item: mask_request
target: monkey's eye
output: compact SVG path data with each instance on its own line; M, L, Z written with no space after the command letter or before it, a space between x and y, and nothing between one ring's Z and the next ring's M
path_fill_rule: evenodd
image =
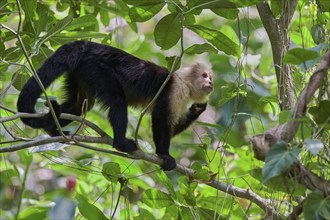
M208 75L205 71L202 75L203 78L207 78L208 76Z

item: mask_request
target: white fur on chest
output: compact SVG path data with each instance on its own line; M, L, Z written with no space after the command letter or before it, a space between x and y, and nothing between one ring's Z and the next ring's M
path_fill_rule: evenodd
M189 105L190 105L192 101L190 97L190 89L185 82L183 82L174 72L173 77L173 81L169 99L170 100L169 104L171 113L169 114L171 115L170 122L173 125L177 124L180 118L184 117L184 116L189 110Z

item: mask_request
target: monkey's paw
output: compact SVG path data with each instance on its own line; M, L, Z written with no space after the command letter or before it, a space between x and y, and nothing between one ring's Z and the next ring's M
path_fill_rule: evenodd
M201 113L205 111L207 106L207 103L196 103L192 104L192 105L189 110L190 110L190 113L194 116L198 117Z
M158 155L162 160L163 158L163 164L161 165L161 169L165 171L169 171L174 169L176 166L176 162L174 158L172 156L168 155Z
M114 146L116 149L120 151L129 153L134 151L138 149L134 141L129 139L124 139L126 140L121 143L115 143Z

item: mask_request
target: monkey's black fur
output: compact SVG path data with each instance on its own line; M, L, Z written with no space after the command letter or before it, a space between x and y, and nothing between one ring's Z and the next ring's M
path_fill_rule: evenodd
M58 117L62 113L68 113L76 115L81 115L82 111L82 104L85 99L89 100L89 109L92 107L95 97L105 106L110 108L108 115L109 120L113 128L114 134L114 147L120 151L131 152L137 149L136 145L133 140L128 139L125 137L127 126L127 109L128 105L138 106L147 104L155 95L169 73L167 69L150 62L142 60L114 47L99 44L85 41L77 41L61 46L53 55L47 59L37 72L40 79L45 88L46 88L66 71L65 87L66 101L60 105L55 101L51 102ZM190 109L184 117L180 118L179 122L174 126L169 123L170 109L176 106L170 106L169 94L171 86L172 80L170 80L160 95L153 107L152 114L152 124L153 136L156 147L156 153L165 160L162 166L162 170L170 170L176 167L175 159L169 155L170 140L172 136L179 133L185 129L205 110L206 104L192 105ZM35 113L35 105L42 92L34 77L31 77L25 85L19 96L17 106L19 112ZM50 136L57 136L59 133L52 117L50 113L43 118L22 118L24 123L34 128L43 128ZM61 128L72 121L59 119Z

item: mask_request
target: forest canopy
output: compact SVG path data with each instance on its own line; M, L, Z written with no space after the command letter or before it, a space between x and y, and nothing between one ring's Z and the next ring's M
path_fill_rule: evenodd
M0 219L231 219L330 219L330 142L329 37L330 3L326 0L131 0L56 0L0 0ZM62 113L59 118L74 120L62 130L71 134L51 137L39 129L33 129L23 124L19 118L39 118L54 110L46 104L53 100L63 101L63 76L51 85L38 100L36 108L38 113L17 112L16 104L20 91L30 77L35 77L39 67L62 45L78 40L86 40L116 47L142 59L151 61L174 72L194 63L199 62L212 68L214 80L214 90L210 97L207 109L189 129L172 139L170 150L178 165L174 171L164 172L158 167L163 161L155 155L151 126L151 120L147 109L129 108L127 135L138 143L140 150L132 155L117 151L113 147L113 131L107 119L107 111L98 104L89 112L84 111L81 117Z

